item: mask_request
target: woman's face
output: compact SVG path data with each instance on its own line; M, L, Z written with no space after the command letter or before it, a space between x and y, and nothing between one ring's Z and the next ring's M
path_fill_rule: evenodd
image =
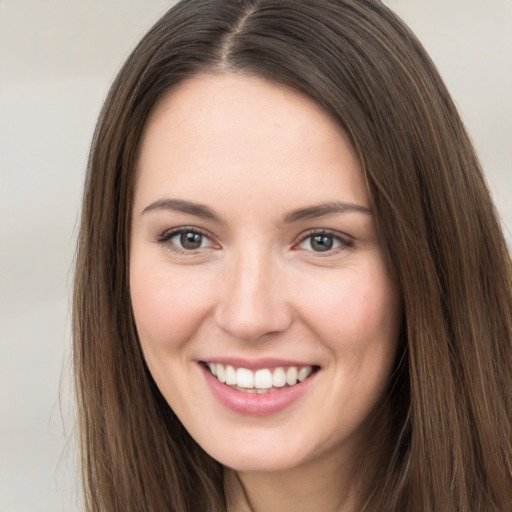
M313 461L345 458L364 442L363 425L382 394L394 360L401 315L398 296L389 275L379 243L361 164L343 131L317 104L295 91L258 78L241 75L202 75L185 82L161 99L147 122L138 163L131 236L130 285L134 316L144 356L153 377L166 400L192 436L214 458L235 470L266 471L292 469Z

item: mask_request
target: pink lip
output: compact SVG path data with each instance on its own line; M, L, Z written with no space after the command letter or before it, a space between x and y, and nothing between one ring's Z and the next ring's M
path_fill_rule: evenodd
M242 392L232 388L218 381L203 364L199 364L200 367L212 392L222 405L231 410L239 414L255 416L266 416L278 413L290 406L302 396L303 396L314 381L317 374L314 373L304 381L293 386L281 388L277 391L270 392L262 394ZM233 364L234 366L248 368L248 366ZM278 366L289 366L282 362ZM223 358L223 364L232 364L227 362ZM293 366L307 366L295 363ZM256 368L261 368L258 361Z

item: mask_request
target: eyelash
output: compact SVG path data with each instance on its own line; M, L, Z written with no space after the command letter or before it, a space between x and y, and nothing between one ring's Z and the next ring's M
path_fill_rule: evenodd
M156 242L162 245L166 245L166 248L178 254L189 255L195 254L199 250L204 249L204 247L200 247L196 249L185 249L173 243L169 243L173 238L179 235L188 234L200 235L204 239L211 241L211 246L215 245L212 240L212 236L206 232L198 228L185 226L167 231L166 231L159 236L156 240Z
M307 250L318 256L323 256L325 257L335 255L342 251L350 249L354 246L354 241L352 238L334 231L323 229L321 230L312 230L302 235L298 243L293 246L300 251L300 246L309 239L311 244L314 237L319 237L323 236L332 238L334 241L339 243L338 247L330 248L324 251Z
M323 229L321 230L312 230L301 236L299 242L293 245L293 249L300 250L300 246L309 239L311 241L316 237L328 237L339 244L336 248L329 247L324 251L315 251L312 249L304 249L317 255L325 257L330 256L351 248L354 246L354 240L347 236L343 236L338 232ZM199 247L196 249L185 249L173 243L169 243L173 238L179 235L188 234L199 235L212 243L208 247L213 246L212 236L206 232L198 228L186 226L163 232L155 241L162 245L167 245L168 249L179 254L188 255L192 255L206 247Z

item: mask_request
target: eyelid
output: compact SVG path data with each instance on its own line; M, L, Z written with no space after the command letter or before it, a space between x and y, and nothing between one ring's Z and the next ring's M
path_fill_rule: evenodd
M341 232L334 230L323 228L312 228L300 234L297 242L293 245L293 249L300 250L300 245L309 238L316 236L326 235L331 236L340 242L340 246L323 252L318 251L307 251L312 252L319 256L329 256L344 250L351 249L354 245L354 241L353 237Z
M180 226L174 228L168 229L164 231L156 237L155 242L165 246L175 236L185 233L196 233L208 239L212 243L209 246L192 250L185 250L173 244L167 248L178 253L194 254L197 251L203 250L207 248L216 247L218 249L219 245L215 238L212 234L205 230L196 226Z
M178 253L192 255L205 249L220 248L220 246L213 235L208 231L202 228L186 225L188 226L180 226L165 230L161 234L156 237L155 242L162 245L168 245L168 249ZM332 237L339 242L340 245L324 252L305 249L302 250L313 253L318 256L330 256L353 247L354 241L353 237L341 232L335 230L323 228L312 228L300 234L297 241L293 244L292 249L297 250L301 250L300 245L313 236L327 235ZM168 244L172 238L183 233L196 233L208 239L211 243L210 245L196 249L185 249L181 248L175 244Z

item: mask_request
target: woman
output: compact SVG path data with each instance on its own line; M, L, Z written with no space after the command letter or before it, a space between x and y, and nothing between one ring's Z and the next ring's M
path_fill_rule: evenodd
M75 281L75 365L86 502L89 511L266 511L272 510L371 511L506 511L512 509L512 306L510 258L476 157L449 95L420 44L396 17L377 0L300 1L254 0L191 0L179 3L156 24L129 57L109 93L95 133L86 184Z

